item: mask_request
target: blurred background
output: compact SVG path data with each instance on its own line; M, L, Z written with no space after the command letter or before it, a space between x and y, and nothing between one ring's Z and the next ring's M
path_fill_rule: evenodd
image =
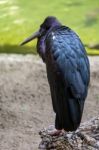
M18 46L21 41L39 28L39 26L47 16L56 16L63 24L64 25L68 26L77 32L77 33L80 37L85 45L87 46L87 50L88 54L93 55L98 55L99 53L97 49L97 47L99 48L99 19L99 1L97 0L56 0L52 1L46 0L41 1L41 0L12 0L0 0L0 52L11 53L20 53L24 54L29 53L36 53L35 47L36 41L33 42L27 45L28 46L20 47Z
M40 58L36 55L30 55L33 54L37 54L36 49L36 40L35 40L22 47L18 46L23 40L34 32L38 30L40 25L47 16L56 16L62 24L68 26L74 30L80 37L82 41L86 47L87 53L93 56L89 56L91 72L91 79L90 83L88 96L86 100L82 121L83 122L91 119L92 117L99 116L99 55L99 36L99 0L36 0L0 0L0 150L37 150L39 144L41 140L39 135L39 131L43 128L45 128L54 123L55 114L54 114L52 106L51 99L50 91L46 74L46 69L44 64Z

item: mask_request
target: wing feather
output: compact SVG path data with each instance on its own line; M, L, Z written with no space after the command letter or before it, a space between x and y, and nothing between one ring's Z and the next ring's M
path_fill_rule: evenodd
M77 35L72 31L67 31L70 33L64 32L64 34L58 34L54 32L54 41L53 38L53 34L52 32L48 38L47 36L47 40L48 42L46 44L48 48L48 50L51 54L52 56L52 60L50 61L54 61L55 65L56 63L57 68L61 75L62 81L63 79L67 87L69 87L71 91L73 96L76 98L85 98L87 93L87 88L88 88L90 72L89 69L89 62L86 54L85 49L82 43ZM49 46L48 43L51 43Z

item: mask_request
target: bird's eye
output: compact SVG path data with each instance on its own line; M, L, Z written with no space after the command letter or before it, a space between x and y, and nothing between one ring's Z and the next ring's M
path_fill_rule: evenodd
M46 26L46 30L49 30L50 27L48 26Z

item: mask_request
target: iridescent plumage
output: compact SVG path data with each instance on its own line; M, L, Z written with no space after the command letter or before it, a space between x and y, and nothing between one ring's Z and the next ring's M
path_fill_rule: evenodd
M54 17L48 17L44 20L43 24L40 27L39 33L37 36L38 40L37 45L37 50L39 54L42 58L46 65L47 74L48 80L50 87L52 102L54 111L56 114L55 125L56 129L60 130L63 129L67 131L73 131L77 129L77 128L80 124L82 116L84 105L85 100L88 92L88 88L90 77L90 72L89 61L84 47L80 39L76 33L72 30L66 26L62 26L60 22ZM25 40L26 44L27 40Z

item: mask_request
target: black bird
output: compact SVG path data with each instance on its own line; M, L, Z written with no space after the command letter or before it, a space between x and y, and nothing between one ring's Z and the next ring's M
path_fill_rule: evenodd
M55 135L60 133L63 129L66 131L75 131L79 126L81 121L84 105L85 100L88 92L88 88L90 77L90 70L89 61L84 47L80 39L76 33L68 27L67 26L63 26L55 17L47 17L44 21L40 26L40 29L34 34L22 42L21 45L23 45L32 40L36 38L38 39L37 44L37 51L45 63L46 65L47 74L48 80L50 87L52 101L54 112L56 113L55 126L56 129L51 133L51 135Z

